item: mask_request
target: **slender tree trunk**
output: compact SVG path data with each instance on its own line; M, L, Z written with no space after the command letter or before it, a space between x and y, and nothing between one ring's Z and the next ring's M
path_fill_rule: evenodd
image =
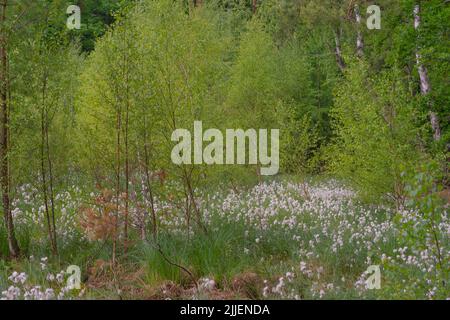
M346 64L342 55L341 42L340 43L341 35L341 31L342 30L338 29L334 31L335 41L335 51L336 61L340 70L343 74L344 70L345 72Z
M53 232L53 245L54 255L58 255L57 236L56 228L55 213L54 188L53 187L54 182L53 171L53 166L51 158L50 150L49 137L49 126L48 111L46 114L46 123L45 134L47 153L48 170L49 176L49 192L51 211L51 220Z
M41 165L41 169L42 189L44 201L45 213L47 224L49 240L52 249L52 253L55 255L57 254L57 250L55 240L52 220L50 214L48 201L48 196L47 175L45 163L46 139L46 131L49 131L46 127L46 101L47 79L47 75L44 73L42 81L42 94L41 117Z
M129 126L130 104L130 62L130 58L127 46L123 59L124 58L125 91L125 107L124 142L124 148L125 146L124 155L125 156L124 163L125 185L125 196L124 229L124 253L126 254L128 250L128 246L129 212L129 185L130 177L129 154ZM126 31L125 36L125 42L127 43L132 39Z
M195 195L193 185L192 177L192 173L193 169L190 169L190 171L186 170L186 167L183 167L183 172L185 183L186 191L186 195L188 199L188 204L189 221L190 219L190 208L193 208L194 210L195 215L197 224L205 233L207 233L207 229L205 225L203 224L200 210L198 207L197 203L195 201Z
M427 68L423 65L419 47L416 47L416 64L417 64L420 81L420 86L422 96L427 96L431 90L431 85L429 80ZM429 112L431 127L432 127L434 140L437 141L441 139L441 133L438 115L433 110L431 102L429 102L429 106L430 112ZM420 6L417 4L414 8L414 28L418 33L421 21L420 12Z
M0 152L0 180L2 195L3 210L9 251L11 257L16 258L20 256L20 250L15 235L13 219L10 206L10 183L9 160L9 113L8 98L9 94L8 79L7 33L5 25L6 23L6 16L7 0L4 0L1 4L1 10L0 21L1 25L0 36L0 91L0 115L1 129Z
M129 82L128 75L128 69L127 71L127 89L126 96L127 94L126 100L127 99L126 105L125 116L125 131L124 135L125 141L125 183L126 183L125 190L125 205L124 226L124 251L126 255L128 247L128 235L129 213L129 139L128 135L129 123L129 95L128 80Z
M354 11L355 13L355 17L357 25L357 40L356 44L357 56L359 57L363 57L364 55L364 42L362 33L361 28L361 17L358 5L355 5Z
M253 14L255 14L257 10L257 0L252 0L252 10Z
M47 187L46 178L45 161L44 163L45 154L44 147L45 149L44 127L44 123L43 119L44 115L44 111L42 109L41 114L41 169L42 189L44 201L45 213L47 225L49 241L51 245L52 249L52 251L54 251L53 240L52 224L51 224L48 204Z
M188 243L190 240L190 235L191 217L191 213L189 196L186 185L184 185L185 201L185 211L187 227L187 237Z
M122 125L120 103L118 103L116 113L117 111L116 118L116 135L117 133L116 140L116 218L114 223L113 242L112 263L114 267L116 265L117 251L117 243L119 222L120 210L120 195L121 197L120 188L120 173L121 165L120 167L121 159L121 152L120 148L121 144L121 123Z
M148 195L145 178L145 170L144 166L143 161L141 158L141 155L139 151L139 146L136 140L137 152L137 157L139 172L139 176L141 184L141 193L143 201L142 212L142 221L140 221L140 228L141 240L144 241L147 239L146 223L146 219L148 215L147 211Z
M147 187L147 191L149 195L151 208L152 222L152 230L153 236L156 241L157 237L157 220L155 208L154 203L154 197L152 188L151 183L149 168L150 164L150 159L148 147L147 124L146 117L144 114L144 152L145 170Z

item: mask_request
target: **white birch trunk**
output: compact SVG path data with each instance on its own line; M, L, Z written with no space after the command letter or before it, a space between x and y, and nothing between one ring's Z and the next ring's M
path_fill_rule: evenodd
M417 64L420 81L420 87L421 93L424 97L430 93L431 89L430 81L429 80L427 68L422 64L422 58L420 52L419 47L417 47L416 52L416 64ZM441 136L440 126L439 121L438 115L433 111L430 104L430 121L433 132L433 136L436 141L440 140ZM414 8L414 29L418 32L420 25L421 21L420 14L420 6L416 5Z
M346 65L344 59L342 55L342 51L340 41L340 32L339 30L334 32L335 36L335 51L336 61L341 72L344 72Z
M355 17L357 25L357 41L356 45L357 51L357 56L360 57L364 56L364 44L363 37L361 29L361 17L358 5L355 5L354 11L355 13Z

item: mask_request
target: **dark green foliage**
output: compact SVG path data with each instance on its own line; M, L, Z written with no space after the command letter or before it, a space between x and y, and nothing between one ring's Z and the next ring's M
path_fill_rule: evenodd
M79 6L81 10L81 30L73 30L72 32L76 37L80 36L83 51L91 52L95 47L95 43L98 38L104 35L109 26L115 21L114 14L120 10L130 5L132 5L135 0L78 0L74 2L70 0L69 4L75 4Z

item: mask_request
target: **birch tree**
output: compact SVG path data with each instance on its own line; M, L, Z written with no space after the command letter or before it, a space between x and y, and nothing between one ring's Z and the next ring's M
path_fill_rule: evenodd
M418 70L420 82L420 91L423 96L428 96L431 90L431 86L426 66L423 65L422 58L419 46L416 49L416 63ZM437 113L433 111L432 104L430 100L429 105L430 110L429 112L430 122L433 132L433 137L435 141L439 141L441 137L441 132L439 120ZM414 28L418 34L418 37L420 37L420 26L421 22L420 9L420 5L416 4L414 7Z
M13 217L11 212L10 185L10 144L9 140L10 134L9 97L10 99L9 75L8 40L9 35L7 17L8 1L4 0L0 5L0 93L0 176L0 180L2 195L3 214L7 233L8 246L10 254L13 258L18 258L20 251L15 235Z
M354 7L355 21L356 19L357 29L357 37L356 46L357 56L361 58L364 54L364 43L363 36L361 28L362 23L361 22L361 18L359 6L356 4Z
M343 73L347 66L343 53L342 42L344 34L344 30L348 27L346 22L348 15L348 11L349 7L352 7L352 1L344 0L335 1L329 0L320 2L305 0L302 9L302 17L312 29L319 25L324 26L330 31L333 37L333 50L338 68Z

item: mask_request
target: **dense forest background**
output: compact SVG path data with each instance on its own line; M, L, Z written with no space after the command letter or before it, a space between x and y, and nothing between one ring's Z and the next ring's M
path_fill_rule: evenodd
M335 0L78 0L4 0L0 5L0 174L3 219L0 225L0 287L5 298L107 297L112 298L157 298L194 296L213 298L245 297L250 298L449 298L449 162L450 140L449 39L450 3L443 0L381 0L375 1ZM204 128L280 128L280 172L275 178L260 175L260 165L174 165L170 156L174 144L170 136L176 128L192 128L195 120L202 120ZM85 285L74 293L55 280L57 271L70 265L81 266ZM383 266L383 290L363 290L366 267L373 264ZM81 8L81 29L67 29L67 6L75 4ZM366 22L374 15L366 10L372 4L381 8L381 28L369 29ZM41 284L39 290L23 283Z

